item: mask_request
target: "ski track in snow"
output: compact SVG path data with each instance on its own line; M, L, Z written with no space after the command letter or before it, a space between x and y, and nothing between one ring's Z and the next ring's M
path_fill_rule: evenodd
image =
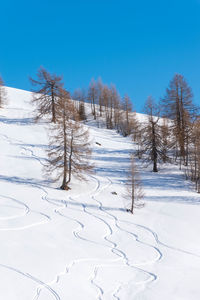
M19 218L28 214L29 214L30 210L30 209L25 203L11 197L6 196L2 195L0 195L1 198L7 199L11 200L11 201L16 203L19 204L19 205L24 207L24 213L21 215L13 215L9 217L0 217L0 220L7 220ZM13 207L12 205L11 207Z
M54 210L55 212L56 213L62 217L69 219L76 222L78 224L78 228L73 231L73 234L75 238L83 240L87 242L94 243L98 245L102 245L102 246L110 248L111 250L114 248L107 246L103 245L94 241L84 238L80 236L80 232L85 229L85 225L78 220L79 219L72 218L61 213L60 210L63 209L67 208L67 201L63 201L63 206L59 208ZM56 275L56 277L50 284L58 283L60 278L70 272L70 270L75 264L83 262L92 262L99 261L99 259L77 259L73 261L65 268L65 270L64 271ZM94 266L94 277L93 275L89 276L91 277L90 283L95 286L99 290L101 295L103 292L103 290L95 284L94 279L97 268L98 267ZM80 212L88 214L97 219L104 221L104 220L87 211L86 207L83 203L82 206L82 211L80 211ZM97 184L94 190L88 193L88 192L85 194L90 194L92 195L100 192L100 183L101 182L97 181ZM111 232L110 234L110 232L105 236L103 238L110 243L115 247L117 246L106 237L112 234L112 229L107 223L107 227L108 225ZM74 198L82 197L81 193L80 195L76 195L76 197L68 197L69 200L76 201ZM70 208L72 210L76 210L71 208ZM117 261L115 260L117 259L113 260L111 261Z
M24 272L22 272L22 271L18 269L7 265L1 264L0 263L0 267L4 268L19 274L37 283L38 285L38 283L43 286L42 287L46 289L53 295L54 299L59 300L61 300L59 296L56 291L52 289L49 285L43 282L39 279L35 277L28 273Z
M148 263L153 263L161 259L162 255L162 254L159 249L151 245L141 242L140 241L136 235L127 231L128 230L123 229L118 225L118 221L117 217L112 214L105 209L103 208L103 204L99 200L95 199L95 196L92 196L93 200L97 202L99 205L99 209L113 219L116 227L118 229L121 231L131 235L134 236L135 240L139 243L147 245L155 250L159 254L157 259L153 261L147 261L146 263L136 264L131 264L129 263L129 259L126 254L126 253L119 249L117 244L113 242L111 243L114 243L114 248L112 248L112 252L122 258L127 266L145 274L149 276L150 277L146 280L142 281L136 284L147 284L147 283L155 281L158 277L153 273L149 272L139 267L141 265L150 264ZM113 293L113 297L118 299L117 294L121 288L121 287L122 286L118 287L117 291ZM112 182L108 177L108 186L112 184ZM112 228L108 225L109 226L111 231L111 236L113 233ZM98 270L96 270L95 275L96 278L97 274ZM95 279L94 277L93 282ZM101 267L101 266L102 265L98 266Z
M0 264L0 267L5 268L9 270L24 276L39 284L44 288L48 290L53 296L56 300L61 300L59 296L56 291L47 284L42 281L38 278L37 278L26 272L24 272L18 269L8 265ZM47 215L42 212L36 212L32 210L23 202L13 198L5 196L1 196L3 197L11 200L15 202L24 206L25 208L25 214L29 214L30 212L34 212L39 214L44 217L46 217L49 222L51 219L51 217ZM39 222L30 225L15 229L0 229L1 230L23 230L37 225L41 225L45 223L43 222ZM48 194L45 189L42 188L37 185L32 184L30 185L40 189L44 192L46 196L42 196L42 199L46 199L44 198L47 197ZM11 144L12 144L12 142L10 138L4 134L5 135L0 134ZM18 140L15 139L15 141L22 143L24 143L22 141ZM37 293L39 296L39 291L37 288ZM35 296L33 300L38 299ZM25 148L21 146L21 148Z
M139 239L138 235L123 228L118 224L121 222L130 223L147 231L152 234L157 244L179 251L189 254L189 252L171 247L159 241L158 235L148 227L130 222L126 221L122 221L102 207L104 205L98 200L94 197L99 194L105 189L112 185L112 180L109 178L107 178L108 182L105 186L101 187L101 182L94 176L89 176L96 181L96 186L94 190L85 194L89 194L92 200L98 203L99 209L105 214L114 220L115 227L121 231L127 234L132 236L138 243L148 246L154 249L158 254L156 259L142 263L136 264L130 264L127 256L122 250L118 249L118 245L114 242L109 239L113 234L113 230L110 224L104 219L98 216L93 213L89 212L84 204L82 204L82 212L88 214L93 217L96 218L106 225L108 229L108 233L102 238L107 242L111 244L110 247L103 244L103 246L109 248L114 255L119 258L115 261L123 260L125 264L129 267L148 275L150 277L146 280L142 281L138 283L143 285L157 280L157 275L153 273L146 271L139 266L156 263L158 261L162 258L162 254L160 250L156 247L147 243L143 242ZM72 218L61 213L60 210L67 208L67 201L58 201L54 199L48 199L48 192L42 187L36 184L29 184L31 185L40 189L41 189L45 196L42 196L42 200L44 200L54 205L59 206L59 208L54 209L54 212L62 217L72 220L78 224L78 228L73 231L73 235L77 238L83 240L87 242L98 244L97 242L84 238L80 235L81 231L85 230L85 225L78 220L79 219ZM91 286L92 284L96 290L97 288L97 299L101 300L103 296L104 292L102 288L95 282L98 273L98 269L102 267L109 266L109 264L98 263L97 265L94 265L94 270L90 280ZM91 262L100 261L93 259L79 259L71 262L70 265L65 267L65 270L56 275L54 280L46 284L48 287L54 284L59 282L60 277L65 275L70 272L70 270L76 263L87 262L85 261ZM31 156L37 160L41 165L44 165L40 158L35 155L34 154L33 150L27 147L19 146L24 150L30 152ZM38 279L37 283L41 283L37 288L37 292L33 299L34 300L38 300L42 289L46 286ZM113 292L112 297L116 299L121 300L117 295L122 288L123 284L121 284L117 289L117 290ZM73 198L78 198L82 196L81 194L74 197L68 197L68 200L77 201ZM11 145L12 143L11 139L7 136L3 135L7 140ZM30 212L29 206L26 206L26 213ZM23 144L23 141L15 139L16 142ZM30 226L22 228L23 229L30 227L35 225L28 225ZM50 221L50 216L45 215ZM41 223L37 223L36 225L41 225ZM25 273L20 271L22 275ZM26 204L21 202L21 204L26 205ZM13 199L17 202L19 200ZM59 204L55 202L62 202ZM42 212L39 213L44 216ZM72 210L74 208L69 208Z
M97 203L100 211L105 215L105 219L88 210L86 205L81 202L82 209L78 211L83 214L87 214L101 222L107 229L107 233L101 237L106 243L106 244L94 241L81 236L81 232L87 232L87 225L83 224L79 219L71 217L60 211L66 210L77 210L68 206L68 200L76 202L76 199L83 196L81 193L75 196L68 196L67 200L50 199L46 189L38 184L30 184L30 186L36 187L42 191L41 199L55 206L54 213L59 216L75 222L78 226L72 233L76 239L82 240L86 242L91 243L105 247L113 253L113 258L110 262L121 262L129 268L131 268L148 276L149 277L145 280L133 283L138 285L141 284L144 290L146 285L151 283L157 280L157 275L143 269L144 266L150 264L154 264L162 259L163 255L158 245L186 254L195 256L199 258L200 256L191 252L168 245L160 241L157 233L150 228L146 226L131 222L119 219L113 214L109 212L104 208L103 203L96 198L102 191L109 188L113 183L111 179L107 176L107 183L102 184L102 182L95 176L90 176L91 179L96 182L95 188L91 191L85 193L84 196L89 195L93 202ZM0 264L1 267L17 273L39 284L37 287L36 294L32 300L38 300L40 296L42 289L47 289L53 296L57 300L62 300L58 294L52 287L52 285L58 283L61 277L69 273L71 268L76 264L83 262L90 262L94 264L89 281L91 285L97 292L96 298L102 300L104 295L104 291L102 287L97 284L98 269L105 267L109 267L109 262L106 263L100 262L103 259L76 259L66 266L63 271L55 275L55 277L50 283L45 283L39 279L27 273L8 265ZM155 259L146 261L141 263L131 263L126 253L121 250L118 244L112 241L111 238L115 232L113 228L132 237L137 243L150 248L158 254ZM150 233L154 239L157 246L152 245L141 240L138 234L128 230L124 229L121 223L124 223L135 226ZM46 218L45 223L51 221L51 217L41 212L37 212L30 209L25 203L13 198L1 195L0 197L8 199L24 207L24 215L27 215L31 213L37 213ZM29 151L31 156L42 165L44 165L40 158L36 156L31 148L18 145L26 152ZM120 300L118 295L123 286L123 282L112 292L112 298L115 299ZM38 225L44 224L43 221L23 227L14 229L0 229L1 230L23 230ZM10 138L4 134L0 134L12 145L12 141L16 141L21 144L24 144L23 141ZM111 220L114 224L114 228L112 226L106 219ZM4 219L16 218L21 216L11 216ZM110 138L105 138L101 136L101 138L108 140ZM120 142L118 140L114 142Z
M13 201L22 205L26 208L26 213L24 214L30 214L31 212L34 213L39 214L47 220L48 221L39 222L31 224L26 226L16 228L9 229L11 228L7 228L1 229L0 227L0 230L22 230L33 227L34 226L41 225L51 220L51 217L48 215L42 212L35 211L30 209L25 203L16 199L8 197L2 195L2 197L7 198ZM46 190L38 185L39 184L31 184L29 185L40 189L44 194L45 192L45 196L42 196L42 199L44 199L48 194ZM7 135L3 134L1 134L8 142L8 143L12 145L12 140ZM23 143L23 141L16 139L12 139L15 141L19 143ZM22 146L20 146L21 148L22 149L31 151L31 153L33 153L32 151Z
M113 254L118 256L118 260L123 259L126 265L139 271L149 275L149 279L148 279L139 283L143 284L154 281L158 278L156 275L152 273L139 268L139 265L145 265L145 263L141 264L134 265L129 263L129 260L125 253L122 250L118 249L118 245L107 238L113 234L112 227L103 219L97 216L93 213L88 212L85 205L82 203L83 212L92 216L92 217L96 218L105 224L109 230L109 233L103 237L105 240L111 244L111 247L103 245L104 246L110 248ZM118 229L134 236L135 240L138 242L154 248L159 254L158 259L146 263L147 264L155 262L160 259L162 255L158 248L155 247L146 243L141 242L136 235L126 230L121 228L118 224L118 219L113 215L105 210L101 202L95 199L95 196L101 193L105 189L109 187L113 183L109 178L107 183L104 187L100 188L101 184L99 180L93 176L90 177L97 181L96 187L94 191L90 192L90 196L93 200L97 202L99 206L99 209L114 219L115 225ZM73 231L74 237L84 240L88 242L97 243L91 240L84 238L80 236L80 233L86 226L77 219L72 218L65 215L60 212L61 209L67 208L66 201L63 201L63 205L59 208L54 210L54 212L63 217L65 217L74 221L77 222L79 229ZM51 285L58 282L60 277L66 275L64 274L69 273L70 269L75 263L79 263L85 261L91 262L92 261L97 261L93 259L82 259L78 260L74 260L69 266L65 267L65 271L62 272L56 275L56 278L52 281L47 284ZM93 275L90 280L91 284L97 288L98 292L97 298L101 300L104 293L102 288L95 283L95 279L97 275L99 268L104 266L104 264L99 264L94 266L94 270ZM42 164L41 160L36 156L34 154L33 150L28 148L22 147L25 151L26 150L30 151L31 155ZM39 299L39 296L43 287L38 287L37 292L37 296L34 297L34 300ZM45 191L46 195L45 197L42 197L42 199L51 203L52 204L56 204L48 200L48 193L42 188L43 191ZM68 200L77 201L73 199L83 196L81 195L76 195L76 197L71 197L69 196ZM117 292L114 292L112 296L118 299ZM117 290L118 292L121 288L121 285ZM109 266L107 263L105 266Z
M143 229L144 230L145 230L151 233L157 243L158 244L162 246L170 249L176 251L181 252L181 253L190 255L194 256L198 258L200 258L200 255L178 248L171 246L160 241L158 236L157 233L150 228L146 226L135 223L130 222L126 221L122 220L124 221L120 221L122 222L131 224Z
M58 209L54 209L54 212L60 216L63 217L67 218L74 221L78 224L80 229L76 230L73 231L74 236L79 239L86 240L84 241L95 243L92 241L79 236L79 232L85 228L84 224L82 223L77 219L76 219L69 217L66 216L61 213L60 210L65 208L68 206L67 205L66 201L63 200L61 204L62 205L55 204L55 203L52 198L52 201L48 199L48 194L46 190L36 185L39 188L47 195L43 196L42 195L42 199L48 202L57 206L62 206ZM71 262L69 266L65 267L65 270L62 272L56 275L55 279L47 284L49 285L48 286L55 284L53 283L58 283L59 280L61 276L63 276L67 273L69 273L71 267L76 263L86 261L94 261L94 259L81 259L79 260L75 260ZM22 147L22 149L30 151L31 155L41 164L43 165L43 164L40 159L36 156L34 154L33 150L30 149L25 147ZM39 298L42 288L46 287L42 284L37 288L37 292L36 296L34 296L33 300L35 300L39 299ZM99 184L96 185L95 191L98 191L99 187ZM86 209L83 204L83 211L87 214ZM70 197L68 198L74 201L75 200L71 197ZM76 198L80 196L82 195L77 195ZM23 142L18 140L18 142ZM93 194L95 192L93 191L92 191ZM92 284L92 280L91 278L91 282Z

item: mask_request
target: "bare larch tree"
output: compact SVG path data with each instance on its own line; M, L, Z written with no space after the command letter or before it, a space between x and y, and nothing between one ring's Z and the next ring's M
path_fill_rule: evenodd
M128 95L125 95L122 102L122 108L124 112L125 116L124 118L125 120L123 127L123 135L125 136L130 135L131 131L130 120L130 113L132 110L132 104L130 99Z
M40 67L37 73L37 79L30 78L32 85L36 87L36 89L32 91L34 92L33 97L33 103L35 103L37 107L36 110L36 120L38 120L44 116L50 114L51 116L51 120L54 124L56 121L56 111L58 98L59 94L59 90L63 87L63 83L61 82L62 78L61 76L58 76L54 74L51 74L46 70L42 67Z
M88 101L90 102L91 106L91 110L95 120L96 118L96 105L98 97L97 85L94 79L92 79L89 86L88 93Z
M168 88L166 90L166 96L162 99L162 103L163 115L168 118L172 120L171 130L173 134L174 138L174 144L177 145L176 150L176 157L180 157L180 168L181 166L181 159L185 165L187 165L188 159L188 153L187 149L188 145L188 137L190 130L190 126L191 120L194 116L195 111L195 107L192 101L193 95L191 89L182 75L176 74L171 81Z
M173 147L174 143L173 142L172 136L170 131L169 120L166 118L162 118L162 120L160 120L160 128L161 144L161 150L162 160L165 164L168 161L170 161L168 153Z
M126 193L125 197L128 201L129 202L127 211L129 211L133 214L135 206L136 207L141 207L144 205L140 200L144 197L144 193L142 187L141 181L139 175L134 159L134 156L131 152L130 159L130 166L128 172L128 177L126 185Z
M78 120L78 114L74 106L74 104L69 98L68 92L61 90L59 97L59 110L57 114L57 124L52 125L50 135L50 141L48 151L48 163L46 167L47 174L54 172L56 181L62 178L62 182L61 189L65 190L69 190L69 184L71 181L72 175L82 180L86 178L85 175L92 170L92 166L90 163L90 156L91 152L89 140L89 133Z
M145 154L145 161L154 163L153 164L153 172L158 172L158 162L161 161L165 160L166 153L163 146L162 142L162 138L161 131L159 123L159 110L160 112L159 106L153 101L152 97L148 97L148 98L145 105L144 111L147 115L147 120L141 128L142 132L142 153Z

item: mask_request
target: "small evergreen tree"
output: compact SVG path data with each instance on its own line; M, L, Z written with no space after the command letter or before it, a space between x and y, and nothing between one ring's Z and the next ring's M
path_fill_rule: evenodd
M79 113L79 117L81 121L83 121L87 120L85 109L85 98L86 100L85 90L83 89L76 89L73 94L73 100L75 100L76 106Z
M82 100L79 104L79 112L78 110L79 114L79 117L81 121L86 121L87 119L85 111L85 104Z

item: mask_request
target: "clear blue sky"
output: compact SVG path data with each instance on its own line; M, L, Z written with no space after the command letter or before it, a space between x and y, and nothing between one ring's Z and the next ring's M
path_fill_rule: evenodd
M8 0L1 1L0 8L1 13L0 22L0 72L8 86L30 90L31 87L27 76L34 76L41 64L50 71L64 76L65 87L71 91L78 87L87 87L89 82L92 77L96 78L100 76L105 83L114 83L122 96L126 92L131 98L137 111L141 110L148 95L152 95L157 100L164 94L170 80L176 72L185 76L193 90L195 102L200 104L200 0L137 0L79 0L63 1L41 0L27 1Z

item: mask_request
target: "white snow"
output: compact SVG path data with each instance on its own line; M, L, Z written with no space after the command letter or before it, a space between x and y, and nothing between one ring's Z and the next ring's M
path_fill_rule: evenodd
M150 168L146 169L139 163L145 194L145 208L135 210L134 216L125 211L124 186L129 161L128 155L133 146L130 139L122 137L114 131L95 127L92 121L87 123L91 136L93 152L92 160L95 165L95 173L89 176L87 182L73 181L71 191L62 191L56 188L59 184L55 185L43 176L43 166L46 156L45 149L48 143L47 130L48 124L44 122L35 125L32 118L33 107L30 103L32 93L12 88L6 88L8 102L4 109L0 109L0 299L5 300L80 300L92 300L96 299L109 300L115 299L126 300L138 299L147 300L192 300L200 299L200 287L199 283L200 273L200 195L194 192L192 185L184 179L183 173L176 166L167 165L160 169L159 173L152 173ZM116 191L117 195L111 193Z

